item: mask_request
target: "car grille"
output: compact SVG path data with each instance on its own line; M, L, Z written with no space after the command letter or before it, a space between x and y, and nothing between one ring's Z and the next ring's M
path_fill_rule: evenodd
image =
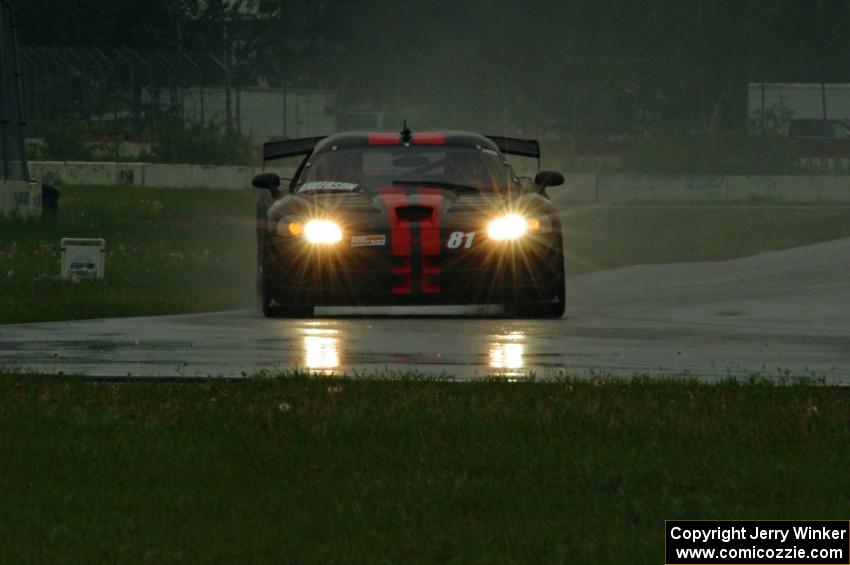
M433 215L433 208L425 206L407 206L396 208L396 215L398 220L418 221L431 219Z

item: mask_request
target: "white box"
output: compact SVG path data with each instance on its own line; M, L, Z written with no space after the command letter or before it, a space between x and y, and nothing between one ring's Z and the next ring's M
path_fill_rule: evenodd
M61 274L64 279L100 279L104 278L105 258L105 240L98 238L63 238L60 243L61 251Z

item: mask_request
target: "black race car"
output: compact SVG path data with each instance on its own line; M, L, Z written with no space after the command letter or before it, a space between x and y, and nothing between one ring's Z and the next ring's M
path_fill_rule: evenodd
M455 131L413 133L407 127L400 133L342 133L320 138L273 141L264 144L264 162L285 157L305 156L293 177L284 188L278 175L267 171L253 178L254 186L267 190L258 200L258 300L265 316L308 316L317 305L367 305L503 304L508 314L524 317L560 317L564 314L565 300L563 245L559 218L545 190L564 182L562 174L543 170L533 179L520 180L504 156L510 154L540 159L538 142Z

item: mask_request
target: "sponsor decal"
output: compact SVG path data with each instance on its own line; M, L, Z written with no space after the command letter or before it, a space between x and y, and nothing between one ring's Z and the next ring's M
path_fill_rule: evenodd
M386 243L386 235L356 235L351 237L351 247L372 246L384 246Z
M79 278L97 278L97 264L88 259L83 261L72 261L67 272L68 277L72 277L75 276Z
M304 192L324 190L330 190L348 192L356 190L359 184L355 183L328 181L314 181L302 184L299 190L300 192Z

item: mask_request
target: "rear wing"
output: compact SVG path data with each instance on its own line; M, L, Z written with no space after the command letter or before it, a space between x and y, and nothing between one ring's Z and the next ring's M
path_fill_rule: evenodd
M495 136L488 135L487 137L497 145L499 149L503 154L507 154L533 158L538 159L538 167L540 160L540 147L538 141Z
M264 162L276 159L302 155L309 155L313 150L318 142L325 138L323 137L316 137L293 139L272 140L263 144L263 160Z
M277 159L302 155L309 155L313 150L318 142L325 138L325 136L294 139L272 140L263 144L263 162ZM505 154L534 158L540 161L540 147L538 141L496 136L485 136L495 143L501 152Z

